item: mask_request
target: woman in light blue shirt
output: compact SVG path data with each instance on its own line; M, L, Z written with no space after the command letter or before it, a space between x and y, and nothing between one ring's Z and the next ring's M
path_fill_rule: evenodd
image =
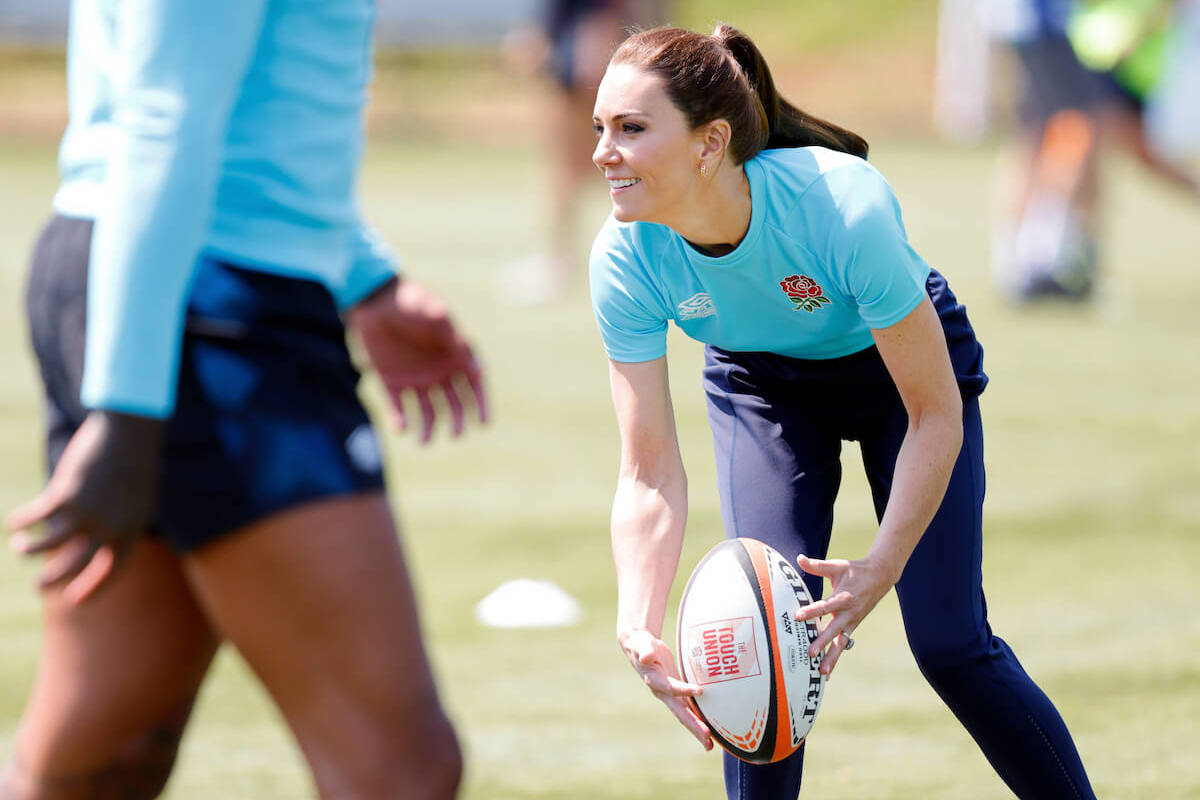
M812 649L827 675L853 643L852 633L885 594L896 587L909 641L921 671L969 731L1008 786L1023 798L1093 797L1074 744L1058 712L988 625L981 582L982 433L977 397L986 384L981 351L964 311L941 277L908 244L896 198L882 176L865 161L867 143L851 132L805 114L779 97L760 51L739 31L720 25L711 37L668 27L636 34L618 48L598 91L594 121L599 140L593 159L609 183L614 211L592 247L591 276L594 309L607 354L623 453L611 521L618 588L617 639L642 679L706 748L721 736L707 729L686 700L703 688L681 682L661 632L668 595L678 562L687 513L686 483L668 390L665 335L669 321L705 344L704 382L717 459L719 492L726 535L757 538L797 560L817 598L827 578L831 595L801 610L799 618L826 618ZM880 527L866 555L827 560L843 439L859 442ZM726 795L751 800L795 798L800 790L803 749L779 763L754 765L725 754Z

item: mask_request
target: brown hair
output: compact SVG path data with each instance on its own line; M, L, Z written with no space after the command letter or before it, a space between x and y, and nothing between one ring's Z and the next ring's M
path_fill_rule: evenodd
M868 144L861 136L800 110L779 95L762 54L748 36L727 25L718 24L711 36L673 27L661 27L635 33L620 45L609 63L642 67L663 79L669 98L684 114L693 129L716 119L725 119L733 129L728 151L735 164L743 163L764 149L817 145L867 158Z

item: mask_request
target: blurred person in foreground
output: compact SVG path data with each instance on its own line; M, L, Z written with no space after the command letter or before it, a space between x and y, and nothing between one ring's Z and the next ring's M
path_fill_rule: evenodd
M541 30L518 30L505 42L509 59L522 74L546 73L552 85L549 95L551 103L544 144L550 176L543 212L546 221L546 250L514 262L502 275L504 295L517 304L537 304L562 298L586 270L585 255L580 248L580 217L591 187L590 156L595 141L589 121L597 87L613 50L634 29L663 23L667 0L546 0Z
M632 36L616 51L598 91L594 121L599 138L593 159L609 183L614 210L591 250L593 307L610 363L611 386L622 446L611 533L618 588L617 634L620 645L643 681L707 749L713 738L687 701L704 688L682 682L660 631L687 524L687 487L670 397L666 353L668 321L706 345L703 371L725 534L757 538L797 561L815 598L828 578L831 595L797 611L796 619L826 618L811 650L828 676L852 645L855 628L895 586L908 640L921 672L970 733L1001 778L1020 798L1094 798L1074 743L1057 710L989 625L982 583L983 439L978 397L986 385L981 350L962 304L908 243L896 197L881 174L866 162L867 143L858 135L803 112L779 96L763 56L747 36L725 25L709 36L667 27ZM827 559L845 439L859 442L880 526L866 555L855 559ZM804 748L778 763L758 766L724 755L726 795L743 800L784 800L800 793Z
M1020 90L1018 113L1020 141L993 240L992 261L994 278L1007 296L1018 302L1050 297L1078 301L1092 296L1100 266L1101 212L1101 155L1106 145L1118 145L1130 152L1152 173L1193 196L1200 197L1200 184L1187 169L1150 145L1144 111L1146 100L1161 75L1161 57L1169 2L1162 0L989 0L989 23L995 37L1009 46L1019 66Z
M461 777L461 755L424 652L413 590L387 502L378 441L355 391L359 376L347 350L346 329L357 337L388 391L394 423L404 426L404 402L419 401L424 441L436 420L432 398L440 393L458 435L470 395L484 418L481 371L438 297L397 273L390 252L360 223L354 195L363 142L362 110L371 68L372 4L367 0L208 0L204 2L75 0L71 9L68 55L70 122L59 153L63 181L34 253L27 298L32 337L46 392L49 481L37 498L8 516L14 550L44 558L39 575L45 635L38 670L0 785L3 800L158 796L166 782L197 692L221 642L233 643L266 688L299 744L321 798L452 798Z

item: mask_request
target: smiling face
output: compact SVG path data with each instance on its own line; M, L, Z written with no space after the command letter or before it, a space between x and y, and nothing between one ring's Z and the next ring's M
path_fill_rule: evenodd
M682 111L671 102L662 80L649 71L627 64L614 64L609 67L598 89L593 122L599 139L592 159L608 180L614 215L620 222L647 221L671 225L687 213L692 199L704 146L701 137L691 130Z

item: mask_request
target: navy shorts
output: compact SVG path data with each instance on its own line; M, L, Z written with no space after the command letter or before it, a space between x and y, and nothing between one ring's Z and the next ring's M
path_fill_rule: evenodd
M202 260L191 291L178 382L176 410L168 423L159 502L153 530L178 551L188 551L274 513L321 498L383 489L382 462L376 436L357 394L359 375L346 348L345 331L331 294L319 283L252 271L207 258ZM27 292L27 309L33 346L44 383L48 468L52 472L66 445L87 414L79 401L84 349L87 269L92 223L85 220L53 217L36 244Z

